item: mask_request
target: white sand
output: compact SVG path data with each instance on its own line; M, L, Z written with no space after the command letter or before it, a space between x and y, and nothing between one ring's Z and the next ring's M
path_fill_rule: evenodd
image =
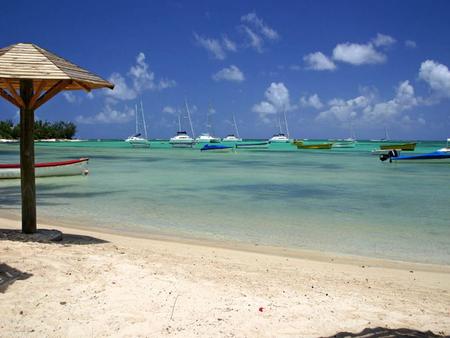
M40 225L44 228L57 228L65 233L89 236L107 241L103 243L77 239L81 244L75 244L73 236L61 244L48 244L0 240L0 264L31 275L27 278L12 280L0 296L0 337L96 337L111 336L124 337L191 336L214 337L309 337L329 336L344 331L358 332L367 327L409 328L450 335L450 266L399 263L361 258L330 257L316 253L301 254L283 250L277 255L158 240L154 240L69 228L63 228ZM20 228L18 222L0 218L0 229Z

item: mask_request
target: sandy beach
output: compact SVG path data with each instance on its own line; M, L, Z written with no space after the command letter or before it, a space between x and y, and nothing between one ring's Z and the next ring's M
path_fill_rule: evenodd
M334 257L327 255L276 254L254 252L163 240L155 240L95 231L40 225L41 228L61 230L65 235L63 241L52 243L13 241L0 237L1 303L0 330L2 337L93 337L112 336L121 337L190 336L213 337L327 337L343 332L359 332L366 328L383 327L393 329L430 330L437 334L450 334L450 267L446 266L393 262L364 258ZM19 222L0 218L0 229L20 229Z

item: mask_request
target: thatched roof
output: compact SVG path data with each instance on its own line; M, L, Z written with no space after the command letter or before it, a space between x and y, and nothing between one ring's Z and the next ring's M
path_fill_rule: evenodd
M66 84L63 89L66 90L76 90L81 89L89 91L98 88L113 88L114 85L96 75L91 73L68 61L52 53L33 44L25 43L20 43L0 49L0 89L11 89L11 85L14 89L19 89L21 79L29 79L33 80L34 87L43 90L49 89L62 80Z

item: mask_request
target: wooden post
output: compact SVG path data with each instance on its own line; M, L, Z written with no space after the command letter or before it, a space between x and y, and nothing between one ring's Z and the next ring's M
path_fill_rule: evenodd
M29 106L30 101L33 96L33 80L20 80L20 95L25 105L20 110L20 154L21 176L22 215L22 232L28 234L35 233L37 229L36 220L36 196L35 179L34 156L34 108Z

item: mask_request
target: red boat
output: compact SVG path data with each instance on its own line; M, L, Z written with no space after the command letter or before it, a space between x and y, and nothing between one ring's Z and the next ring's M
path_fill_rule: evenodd
M88 173L87 165L89 158L81 158L79 159L71 160L54 162L38 163L35 164L35 176L38 177L65 176L82 175L87 175ZM0 179L9 179L20 178L20 164L0 164Z

